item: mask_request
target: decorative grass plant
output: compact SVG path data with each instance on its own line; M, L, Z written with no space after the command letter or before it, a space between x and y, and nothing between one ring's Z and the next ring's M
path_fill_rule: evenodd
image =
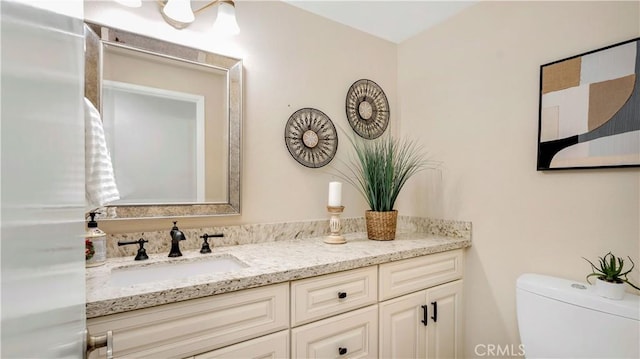
M358 138L349 138L354 148L354 152L346 163L347 169L342 171L338 170L339 176L355 187L366 200L371 210L381 212L392 211L399 194L409 178L429 166L430 162L426 160L425 154L422 148L413 141L396 139L389 135L385 135L374 140L366 140Z
M593 265L595 264L583 257L592 267L593 272L586 276L586 280L590 283L589 278L595 276L599 279L612 283L626 283L639 291L640 288L629 281L627 275L632 271L635 265L629 256L628 258L632 265L630 269L624 271L624 264L625 262L623 258L617 257L610 252L609 252L603 257L599 257L599 266Z

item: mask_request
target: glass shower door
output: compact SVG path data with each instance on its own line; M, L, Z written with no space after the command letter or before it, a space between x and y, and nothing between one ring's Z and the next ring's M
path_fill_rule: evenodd
M9 1L0 1L0 67L1 71L0 104L1 111L0 142L1 167L0 188L0 243L1 347L0 356L4 358L77 358L82 356L85 323L84 216L84 124L82 103L83 93L83 20ZM66 1L65 6L77 6L82 13L82 1Z

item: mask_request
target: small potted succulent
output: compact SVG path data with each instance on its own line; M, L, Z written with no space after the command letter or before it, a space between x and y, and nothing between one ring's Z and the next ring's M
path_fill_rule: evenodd
M617 257L610 252L603 257L599 257L599 266L594 265L591 261L583 257L592 267L593 272L587 275L586 279L590 284L589 277L597 277L595 284L596 293L605 298L620 300L624 297L625 291L625 283L640 291L640 288L629 281L627 275L632 271L635 265L629 256L628 258L631 263L631 267L624 272L624 259Z

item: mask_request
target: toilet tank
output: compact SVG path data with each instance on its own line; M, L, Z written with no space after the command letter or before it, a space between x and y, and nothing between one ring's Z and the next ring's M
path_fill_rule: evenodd
M622 300L611 300L598 296L589 284L536 274L523 274L518 278L516 292L518 326L526 358L640 358L640 297L627 293Z

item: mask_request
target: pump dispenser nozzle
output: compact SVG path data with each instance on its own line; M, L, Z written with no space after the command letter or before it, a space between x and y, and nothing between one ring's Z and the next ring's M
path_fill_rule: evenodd
M87 224L87 230L85 236L85 254L86 266L89 267L100 265L105 263L106 259L106 234L98 228L98 224L94 217L99 213L95 211L91 211L88 215L90 219Z
M87 226L90 228L97 228L98 226L97 221L96 223L95 218L96 214L100 214L98 212L92 211L88 213L90 214L89 215L90 219Z

